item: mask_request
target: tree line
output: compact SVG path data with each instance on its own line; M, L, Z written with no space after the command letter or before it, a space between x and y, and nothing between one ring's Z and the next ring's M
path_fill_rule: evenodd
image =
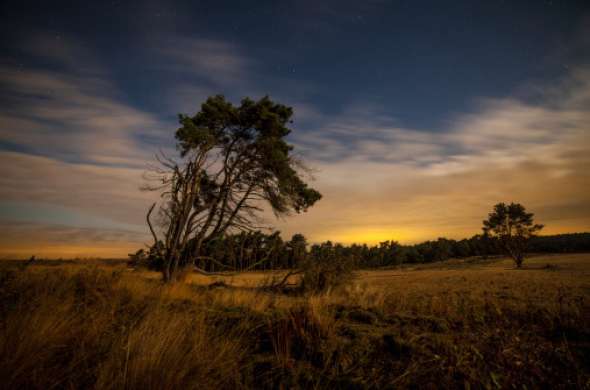
M279 232L266 233L259 231L224 235L206 243L203 249L204 258L199 265L204 269L210 272L229 270L274 270L299 268L308 261L312 262L332 256L342 262L350 264L355 268L365 269L398 266L402 264L418 264L444 261L453 258L463 259L471 257L480 257L485 258L504 255L505 251L499 238L478 234L469 238L458 240L443 238L406 246L392 239L375 245L359 244L345 245L329 241L310 244L302 234L296 234L286 241ZM564 234L531 237L527 251L531 253L570 253L590 251L590 233ZM141 250L136 254L138 259L150 262L150 267L160 269L159 258L153 254Z

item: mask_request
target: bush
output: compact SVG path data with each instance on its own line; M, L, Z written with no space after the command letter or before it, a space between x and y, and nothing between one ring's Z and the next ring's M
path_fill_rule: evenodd
M151 247L147 253L144 249L140 249L134 253L128 255L129 259L127 263L129 267L138 268L145 268L156 271L161 271L163 268L163 260L158 254L154 247Z
M309 257L305 262L302 268L303 272L301 280L301 288L303 292L322 293L347 283L353 278L354 260L351 256L344 255L340 245L333 246L329 241L327 243L313 247Z

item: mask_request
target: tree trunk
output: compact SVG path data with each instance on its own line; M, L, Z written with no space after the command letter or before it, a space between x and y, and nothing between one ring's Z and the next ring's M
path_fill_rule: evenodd
M519 269L522 268L523 261L524 257L522 254L517 254L515 258L516 267Z
M169 283L171 280L170 263L166 261L163 265L163 270L162 268L163 275L163 279L165 283Z

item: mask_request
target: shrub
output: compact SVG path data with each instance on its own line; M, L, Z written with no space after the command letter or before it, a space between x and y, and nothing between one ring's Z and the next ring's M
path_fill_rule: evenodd
M354 262L353 258L344 254L340 245L333 245L329 242L312 248L309 258L305 261L302 268L301 287L302 291L313 293L322 293L347 283L353 278Z
M156 271L161 271L163 268L163 259L158 255L158 251L152 246L147 253L144 249L140 249L134 253L128 255L129 259L127 263L129 267L137 268L141 267Z

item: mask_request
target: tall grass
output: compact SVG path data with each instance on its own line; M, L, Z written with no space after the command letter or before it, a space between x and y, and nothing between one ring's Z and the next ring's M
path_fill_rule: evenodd
M1 388L121 388L132 389L175 388L375 388L388 387L545 388L549 387L590 388L590 333L589 264L582 262L567 268L510 271L500 264L487 269L432 270L361 273L355 282L323 294L288 296L254 288L255 283L239 280L235 287L213 289L183 282L170 286L117 267L60 266L56 267L33 266L23 271L11 266L0 269L0 382Z
M179 388L217 388L238 385L236 373L243 351L235 331L219 330L207 325L207 313L197 305L162 299L162 294L153 294L139 298L122 284L120 275L93 269L85 269L72 273L56 270L49 272L10 272L2 274L2 330L0 334L0 375L3 388L84 388L88 387L144 389ZM151 287L144 283L144 288Z

